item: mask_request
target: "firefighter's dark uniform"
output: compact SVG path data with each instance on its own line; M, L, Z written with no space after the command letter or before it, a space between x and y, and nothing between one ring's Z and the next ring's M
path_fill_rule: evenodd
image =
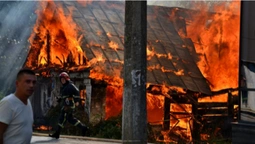
M63 128L66 121L67 121L75 126L81 127L82 129L83 124L73 116L73 114L75 107L75 103L80 101L79 91L77 87L70 81L67 81L63 86L60 91L61 93L61 104L60 102L61 107L61 111L59 119L59 121L58 125Z
M66 122L67 121L73 125L78 127L81 128L83 137L88 129L88 127L86 126L73 116L73 113L75 109L75 103L80 101L79 91L78 88L69 80L68 79L64 85L63 83L63 86L60 91L61 93L61 97L59 100L61 108L61 111L58 124L58 127L55 133L53 134L49 134L49 136L58 139L60 135L61 129L64 128L64 125Z

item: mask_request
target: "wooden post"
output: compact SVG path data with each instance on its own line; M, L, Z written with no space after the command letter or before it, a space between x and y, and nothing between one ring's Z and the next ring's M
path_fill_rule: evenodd
M170 99L166 97L164 99L164 117L163 126L163 130L169 130L170 126L170 105L171 107Z
M193 129L191 130L192 134L192 139L194 144L200 143L200 138L199 123L198 125L197 121L199 118L198 109L198 105L194 103L192 103L192 113L194 117L193 122ZM198 98L195 98L194 96L194 98L198 104Z
M228 116L232 122L234 114L234 106L233 101L233 97L231 92L228 92Z

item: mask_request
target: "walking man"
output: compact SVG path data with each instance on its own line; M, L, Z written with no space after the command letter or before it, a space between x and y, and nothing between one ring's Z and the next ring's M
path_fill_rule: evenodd
M61 130L64 126L65 122L67 121L73 125L79 127L82 131L82 135L85 136L86 132L88 129L88 127L86 126L73 116L73 114L75 107L79 105L80 98L80 94L78 89L73 83L70 79L69 75L65 72L61 72L59 76L62 86L61 91L60 89L61 97L59 100L61 106L61 110L59 119L58 126L57 130L53 134L49 134L49 136L57 139L59 138Z
M31 70L27 69L23 69L18 72L16 79L16 89L15 93L9 95L3 98L0 102L0 144L29 144L31 140L32 134L33 117L33 113L29 97L33 94L36 82L36 77L35 73Z

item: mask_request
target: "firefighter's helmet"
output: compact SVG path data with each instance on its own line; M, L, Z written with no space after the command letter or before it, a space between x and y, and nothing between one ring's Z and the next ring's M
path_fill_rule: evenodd
M70 80L70 79L69 75L65 72L61 72L59 75L60 78L65 78L66 80Z

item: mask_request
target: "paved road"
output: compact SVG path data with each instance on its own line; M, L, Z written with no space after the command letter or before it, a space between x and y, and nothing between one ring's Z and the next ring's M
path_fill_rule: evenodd
M69 136L63 136L58 139L54 139L45 135L38 134L34 134L32 137L31 144L46 144L50 143L59 144L120 144L121 142L122 141L108 139L104 139L96 138L87 137Z

